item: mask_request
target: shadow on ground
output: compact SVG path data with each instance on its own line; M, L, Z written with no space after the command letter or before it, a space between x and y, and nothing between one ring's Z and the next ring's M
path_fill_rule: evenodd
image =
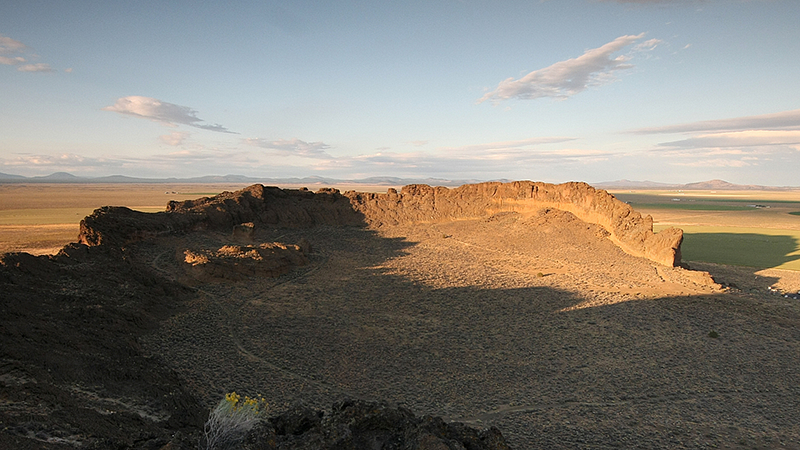
M185 314L175 318L145 343L150 351L159 355L209 403L230 390L264 394L278 410L298 401L321 408L343 398L379 399L402 404L421 414L434 414L480 426L497 425L514 448L585 448L606 447L673 448L798 446L800 431L795 419L800 412L800 332L797 306L760 301L728 294L639 300L562 312L586 299L573 292L546 286L494 288L475 286L438 288L414 281L380 265L385 261L402 256L416 243L398 239L385 239L366 229L321 228L280 233L288 242L306 236L317 248L311 266L291 277L269 282L258 280L231 285L206 285Z
M799 447L800 369L800 311L795 303L727 294L635 300L572 310L587 298L556 283L554 275L534 286L522 271L486 270L492 259L457 259L459 246L448 247L455 260L445 261L434 251L416 267L387 264L432 241L388 238L368 229L338 223L307 228L258 227L254 242L311 243L310 264L278 278L251 278L233 283L179 284L183 271L179 257L188 244L220 245L231 238L230 226L251 219L245 208L240 216L169 216L173 222L158 221L156 216L105 208L93 216L111 214L116 221L97 221L86 239L116 237L120 246L92 247L73 245L54 258L18 254L3 256L0 272L0 401L0 446L15 448L139 448L194 448L207 409L229 391L266 396L277 413L298 402L323 409L344 398L385 400L407 406L418 414L430 414L479 426L498 425L514 448L605 448ZM743 236L737 251L761 252L770 266L785 263L798 243L783 236ZM307 223L306 210L280 209L298 214L279 218L286 223ZM363 217L341 213L321 215L340 219L359 224ZM175 230L199 229L208 227L203 233L168 234ZM731 236L717 235L708 248ZM336 212L337 202L320 204ZM427 275L423 283L409 273Z
M772 235L748 233L685 233L682 248L682 255L684 260L710 262L720 264L728 264L761 268L775 268L788 265L800 267L800 242L794 236L784 235Z

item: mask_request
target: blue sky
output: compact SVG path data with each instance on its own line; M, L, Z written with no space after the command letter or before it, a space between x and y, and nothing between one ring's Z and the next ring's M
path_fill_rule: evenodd
M0 172L31 176L63 171L86 176L123 175L150 177L236 174L267 177L312 176L351 178L379 176L598 182L621 179L688 182L719 178L741 184L800 185L800 2L787 0L634 0L354 2L170 2L8 1L0 2Z

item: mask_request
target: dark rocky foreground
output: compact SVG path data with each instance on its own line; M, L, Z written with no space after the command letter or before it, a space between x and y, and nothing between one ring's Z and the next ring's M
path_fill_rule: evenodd
M139 341L170 317L187 309L187 302L195 293L193 288L154 269L153 262L135 257L129 246L159 236L228 230L249 213L240 207L251 195L224 196L208 211L143 214L124 208L101 208L82 222L81 243L67 245L58 255L37 257L22 253L0 254L0 449L100 448L185 449L197 447L209 407L159 355L144 351ZM415 418L410 411L373 403L352 402L335 405L332 412L297 408L275 417L249 435L247 448L274 448L499 449L508 448L497 429L482 432L429 417ZM316 195L306 191L272 191L279 200L272 205L275 216L266 220L293 228L329 223L345 226L364 225L356 211L341 207L341 196L331 191ZM234 259L250 250L256 256L245 265L229 263L235 279L250 276L279 276L306 262L299 246L273 245L235 247ZM217 263L208 279L228 279L224 265ZM187 267L185 281L193 285L204 273ZM315 206L304 209L303 200ZM299 254L277 254L275 250Z
M97 448L196 449L208 411L192 391L159 357L143 351L138 340L180 309L191 289L175 283L131 259L122 251L71 245L54 257L35 257L25 254L5 254L0 261L0 287L2 291L0 349L0 449ZM328 412L297 406L252 430L243 449L354 449L371 448L394 449L508 449L498 429L481 431L428 416L417 419L410 411L382 404L356 401L338 403Z
M296 407L257 426L247 435L241 448L245 450L290 449L358 450L365 449L406 450L477 450L481 449L504 450L509 449L500 431L494 427L480 431L459 423L445 423L441 418L428 416L418 417L405 408L390 407L384 403L357 401L344 401L334 404L329 413L302 407Z
M524 182L486 184L450 190L418 186L384 194L290 191L258 186L212 198L170 204L166 213L146 214L123 208L101 208L82 222L80 240L50 258L11 253L0 257L0 448L196 448L209 409L228 391L266 396L271 417L246 438L245 448L394 448L453 449L505 448L498 429L513 448L800 448L800 307L786 300L726 292L706 274L673 267L679 255L680 232L654 235L647 220L606 194L579 183L557 186ZM747 272L748 283L769 285L769 280Z
M207 413L184 383L155 356L145 354L138 340L157 327L158 323L177 312L189 291L186 287L169 282L126 256L125 251L71 245L55 257L7 254L0 257L0 321L0 423L0 448L34 449L39 448L158 448L174 440L185 448L195 439Z

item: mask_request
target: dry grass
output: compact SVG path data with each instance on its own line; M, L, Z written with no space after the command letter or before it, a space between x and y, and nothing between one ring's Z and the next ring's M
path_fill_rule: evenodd
M224 191L241 189L244 185L185 185L109 184L0 184L0 253L22 251L38 255L55 253L66 244L77 241L80 220L97 208L104 206L125 206L145 212L162 211L170 200L183 200L214 195Z
M55 253L66 244L77 241L80 220L101 206L126 206L132 209L147 212L163 211L170 200L184 200L216 195L224 191L233 191L245 188L247 184L30 184L0 184L0 253L22 251L37 255ZM342 184L332 186L324 185L283 185L279 187L296 189L304 187L315 191L322 187L334 187L341 191L354 190L365 192L386 192L387 186Z
M638 190L613 192L619 199L629 202L634 209L644 214L650 214L654 219L654 228L658 230L672 226L682 228L686 234L682 248L684 260L713 263L800 271L800 217L792 213L800 212L800 190L790 191L695 191L687 192Z

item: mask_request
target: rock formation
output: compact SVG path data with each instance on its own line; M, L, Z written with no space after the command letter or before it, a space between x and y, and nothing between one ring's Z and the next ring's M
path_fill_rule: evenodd
M251 431L240 448L247 450L272 450L317 449L357 450L365 449L408 450L506 450L510 449L499 430L493 427L480 431L459 423L446 423L441 418L428 416L416 417L408 409L391 407L384 403L359 401L344 401L335 404L328 414L299 406L260 424Z
M285 244L276 242L257 245L226 245L214 251L185 249L178 257L193 278L205 281L234 281L250 276L277 277L287 273L294 268L305 265L308 261L304 251L297 245Z
M609 233L609 238L626 252L668 266L678 266L681 261L680 246L683 238L681 229L671 228L656 234L652 228L652 216L643 216L604 190L598 190L584 183L571 182L558 185L538 182L520 181L508 183L494 182L466 185L453 189L423 185L406 185L399 193L391 188L386 194L350 192L342 194L336 189L322 189L315 193L307 190L290 190L254 185L240 191L223 193L215 197L179 202L170 202L166 212L152 214L140 213L126 208L112 207L100 208L81 222L80 242L91 246L109 243L120 245L150 236L199 230L225 231L240 236L248 235L246 229L257 224L286 227L312 227L318 225L347 225L380 227L413 223L433 223L458 219L487 217L499 212L512 211L523 213L549 208L570 212L583 221L600 225Z
M651 215L643 217L629 206L603 190L598 190L585 183L570 182L558 185L538 182L519 181L510 183L495 182L467 185L452 189L422 185L404 186L399 194L394 189L385 194L346 192L345 196L349 197L355 209L363 214L368 222L374 226L395 225L405 223L441 222L456 219L485 217L504 211L513 211L523 213L545 208L552 208L569 212L586 222L600 225L609 232L611 240L626 252L635 256L643 257L667 266L678 266L681 260L680 247L683 231L672 227L657 234L653 232Z

